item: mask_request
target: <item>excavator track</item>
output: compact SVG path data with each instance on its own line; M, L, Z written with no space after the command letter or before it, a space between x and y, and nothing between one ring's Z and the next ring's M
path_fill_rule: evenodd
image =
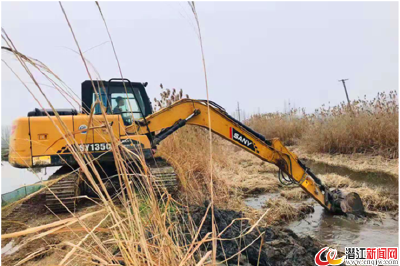
M77 197L81 194L79 183L79 173L71 173L69 175L50 187L52 194L48 189L46 192L46 206L55 213L66 212L66 207L72 212L75 210ZM160 191L161 194L165 188L170 194L175 194L178 189L178 184L177 175L173 167L163 158L156 158L146 162L152 175L153 186L156 191ZM53 180L71 172L71 168L68 166L63 166L52 175L48 180Z
M161 190L164 188L171 194L175 194L178 189L178 179L174 169L165 159L158 157L155 158L147 161L147 164L151 173L153 177L153 186L157 192L157 190L163 191Z
M48 189L46 192L46 206L52 211L56 213L62 212L66 212L67 207L71 212L75 212L76 201L76 197L80 195L79 184L78 179L80 174L76 173L71 173L69 175L50 187L52 194ZM71 172L71 168L68 166L63 166L52 175L48 180L53 180Z

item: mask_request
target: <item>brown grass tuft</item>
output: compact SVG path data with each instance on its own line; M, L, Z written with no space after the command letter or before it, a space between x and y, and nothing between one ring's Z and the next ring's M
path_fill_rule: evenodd
M339 176L341 175L331 173L331 174L322 175L318 175L318 177L322 180L324 184L331 188L343 188L352 187L352 188L356 187L360 187L362 184L358 182L353 181L347 177Z
M302 188L292 188L294 189L286 190L281 191L280 195L288 200L302 200L306 199L310 197Z
M291 204L284 198L276 198L274 199L269 199L265 204L264 208L270 209L268 217L265 218L267 223L271 225L284 224L295 220L304 218L308 214L314 211L313 207L302 203L299 207L295 207Z

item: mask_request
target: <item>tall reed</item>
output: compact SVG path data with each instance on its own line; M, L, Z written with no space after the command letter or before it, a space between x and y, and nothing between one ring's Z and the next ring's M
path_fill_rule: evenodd
M396 91L390 91L389 93L383 92L378 93L374 99L369 100L365 97L351 102L351 111L347 104L343 102L336 106L330 107L323 106L316 110L313 114L308 114L302 109L293 109L288 113L256 114L246 121L249 126L263 134L268 138L278 137L287 145L297 145L301 146L310 152L337 153L343 154L362 153L377 155L381 155L387 158L398 158L398 115L399 109L398 96Z

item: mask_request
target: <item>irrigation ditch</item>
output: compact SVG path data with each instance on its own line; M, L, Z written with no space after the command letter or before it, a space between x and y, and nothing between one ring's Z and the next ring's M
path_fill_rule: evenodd
M304 197L301 199L288 199L289 204L296 207L303 203L313 207L313 212L300 220L289 222L285 227L291 229L295 233L301 236L310 236L325 244L334 246L343 251L346 246L398 246L398 208L395 206L386 210L367 209L369 213L374 214L374 218L370 218L362 219L350 216L342 216L332 215L326 212L320 205L315 203L310 198ZM340 177L344 177L350 181L355 187L370 189L374 191L378 191L397 205L398 201L398 178L384 172L360 171L356 171L346 167L334 166L324 163L311 160L304 160L306 163L317 175L322 176L329 174L334 174ZM281 192L254 194L246 197L245 202L246 205L256 209L263 210L268 206L268 202L276 200L283 196Z

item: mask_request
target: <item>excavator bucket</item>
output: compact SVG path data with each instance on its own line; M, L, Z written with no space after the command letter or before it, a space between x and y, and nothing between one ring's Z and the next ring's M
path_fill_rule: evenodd
M355 192L345 193L338 189L336 189L330 192L333 198L333 204L335 207L335 211L333 212L341 212L347 214L362 215L365 213L363 204L361 199L359 195Z
M350 192L344 196L344 198L340 203L341 210L345 213L361 214L364 213L364 207L362 201L360 197L357 193L353 192Z

